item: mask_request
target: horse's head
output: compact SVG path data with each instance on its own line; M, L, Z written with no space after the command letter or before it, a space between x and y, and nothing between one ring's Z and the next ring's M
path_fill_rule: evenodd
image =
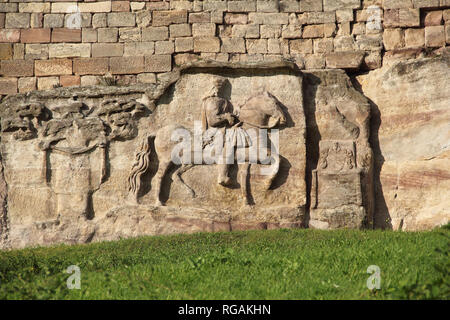
M266 113L269 117L268 125L270 129L278 126L282 126L286 124L287 122L286 116L278 100L272 95L268 92L264 92L262 96L265 96L266 103L264 104Z
M278 100L273 95L266 91L264 91L256 95L249 99L240 109L240 114L239 118L242 122L250 124L257 127L269 129L284 125L285 125L287 121L286 116Z

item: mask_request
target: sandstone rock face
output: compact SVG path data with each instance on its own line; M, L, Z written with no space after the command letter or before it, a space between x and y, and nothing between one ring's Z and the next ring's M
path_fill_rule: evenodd
M237 63L197 62L167 75L164 83L118 87L97 87L61 89L8 96L0 104L1 140L0 201L3 205L0 217L1 244L3 248L58 243L81 243L135 236L188 232L310 227L326 229L370 227L373 215L372 196L372 152L368 143L370 114L368 101L354 88L345 72L338 70L302 73L290 62L243 64Z
M450 60L449 55L436 58L420 59L395 63L357 78L363 92L371 101L373 118L371 126L371 142L375 155L375 169L374 182L376 190L376 205L375 226L406 230L418 230L429 229L449 222L450 214L450 80L448 75Z

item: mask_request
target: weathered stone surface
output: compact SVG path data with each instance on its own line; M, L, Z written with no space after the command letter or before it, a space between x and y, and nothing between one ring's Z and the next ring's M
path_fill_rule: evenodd
M49 60L35 60L35 75L38 76L65 75L69 75L72 74L72 61L68 59L53 59Z
M311 202L309 227L319 229L352 228L373 227L373 203L372 174L373 155L369 143L370 104L368 100L351 85L350 80L345 73L340 70L335 71L312 71L306 73L305 110L309 130L308 137L308 143L310 155L308 159L308 176L311 175L311 187L310 198Z
M73 59L73 72L78 75L93 75L97 74L99 75L107 73L109 70L109 58L89 58L85 59Z
M171 69L171 55L151 55L143 57L109 58L110 71L131 73L145 71L147 77L138 76L138 81L147 84L124 87L102 87L62 89L8 97L0 105L0 116L2 120L2 162L6 175L8 209L6 219L0 220L3 247L19 247L60 242L75 243L114 239L147 234L206 231L222 231L307 226L307 197L311 197L310 228L358 228L369 226L372 218L371 185L371 150L367 143L369 118L368 101L353 88L347 76L340 70L309 73L307 85L303 83L304 76L294 64L286 62L246 63L190 62L180 70L157 77L163 82L154 86L156 72L165 72ZM180 166L174 166L172 152L180 143L170 139L174 129L185 128L194 133L194 148L198 134L194 121L203 129L221 135L231 131L235 138L228 140L237 151L264 146L258 162L250 163L249 153L240 165L212 165L206 157L194 164L183 158ZM73 71L77 76L38 78L38 88L49 88L56 84L66 86L96 80L93 76L79 76L103 61L90 59L75 59ZM252 134L254 128L278 129L270 132L268 145ZM307 168L314 169L313 194L307 189ZM53 71L46 66L36 64L36 75L51 75ZM205 136L200 141L200 149L212 151L211 140ZM308 66L320 66L320 55L306 59ZM256 53L266 50L267 40L263 38L264 45L252 43ZM308 157L306 137L314 151ZM198 152L191 148L189 152L198 161ZM319 134L312 134L305 131L310 127ZM303 91L306 87L308 99L304 99ZM280 144L275 150L270 147L274 144Z
M55 29L52 29L51 41L54 42L81 42L81 30L79 29L58 28L57 28L53 28Z
M24 43L46 43L50 42L51 29L47 28L39 28L37 29L22 29L21 32L21 42Z
M338 52L328 53L326 56L326 63L328 68L333 68L333 69L337 68L342 69L358 69L362 63L364 56L364 52L354 52L350 51L348 52Z
M12 78L0 77L0 94L8 95L17 93L17 78Z
M448 76L448 69L450 64L449 55L438 58L420 59L392 64L357 78L365 95L373 102L372 108L373 118L372 123L371 142L375 152L375 181L376 193L375 226L380 227L407 230L418 230L429 229L449 222L450 214L450 193L450 155L449 151L450 131L450 84Z
M183 10L178 10L180 11L154 11L153 14L153 23L152 21L153 26L169 26L170 24L174 24L187 23L187 11Z
M444 26L428 26L430 27L425 27L425 43L427 47L438 47L445 46L446 43L445 32Z
M8 77L21 76L32 76L34 73L34 64L32 60L19 60L15 61L11 60L2 60L0 66L0 75Z
M8 43L0 43L0 60L7 60L12 59L13 55L13 48L12 44Z

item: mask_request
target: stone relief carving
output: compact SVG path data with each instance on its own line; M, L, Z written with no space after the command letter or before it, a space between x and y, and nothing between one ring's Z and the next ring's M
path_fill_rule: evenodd
M251 163L250 147L254 146L255 155L262 154L263 158L259 158L260 163L272 163L272 173L267 177L266 188L270 188L279 171L279 158L272 154L272 148L262 144L267 140L261 140L260 134L252 136L246 132L250 129L268 129L279 128L286 124L286 117L276 98L267 91L255 94L246 100L242 106L234 108L230 101L219 96L227 79L220 77L213 77L211 92L203 98L202 109L202 147L195 151L194 143L189 143L187 152L192 153L190 157L182 156L181 166L176 170L175 175L179 182L184 185L191 195L195 198L195 192L182 178L182 174L191 169L194 165L209 164L204 157L198 163L194 163L196 158L196 152L211 154L217 146L222 150L221 154L215 155L219 157L217 183L225 187L230 186L233 182L229 175L229 167L239 161L239 154L243 155L239 167L240 184L245 205L251 205L248 182ZM136 162L133 166L129 179L130 190L137 202L141 184L140 179L149 166L149 155L151 151L148 142L150 138L155 138L154 146L159 159L159 167L156 175L155 204L161 206L160 194L163 181L166 174L174 164L173 152L178 142L173 142L172 135L176 130L189 131L182 126L174 123L159 130L156 134L147 136L136 155ZM258 158L254 160L255 164L259 163ZM230 150L232 159L229 158ZM218 146L216 141L220 141Z
M264 228L299 227L307 225L307 208L306 161L306 123L303 92L303 75L288 62L264 65L195 65L175 75L166 83L125 88L57 89L46 94L40 93L7 98L0 105L1 127L1 151L5 185L4 199L8 199L7 211L0 217L1 245L14 247L59 242L85 242L148 234ZM350 85L336 85L327 80L317 87L315 115L320 136L317 164L312 173L309 226L317 228L350 227L359 229L370 214L370 190L371 151L368 141L369 112L365 100L353 92Z
M343 227L360 228L371 224L371 213L372 192L369 186L372 184L371 172L372 166L372 152L369 145L369 130L370 108L366 99L354 90L345 78L330 79L323 73L318 73L321 83L318 87L315 102L317 110L315 112L318 131L320 135L319 148L319 156L317 166L312 172L311 205L309 226L316 228L325 229Z

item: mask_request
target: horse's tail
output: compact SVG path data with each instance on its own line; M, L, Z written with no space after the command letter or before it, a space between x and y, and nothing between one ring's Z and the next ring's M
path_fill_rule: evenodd
M129 195L133 197L133 200L138 201L139 192L141 187L141 180L142 176L146 173L150 166L150 162L151 146L150 142L155 136L155 134L149 134L143 140L139 149L136 154L134 163L131 170L130 174L128 178Z

